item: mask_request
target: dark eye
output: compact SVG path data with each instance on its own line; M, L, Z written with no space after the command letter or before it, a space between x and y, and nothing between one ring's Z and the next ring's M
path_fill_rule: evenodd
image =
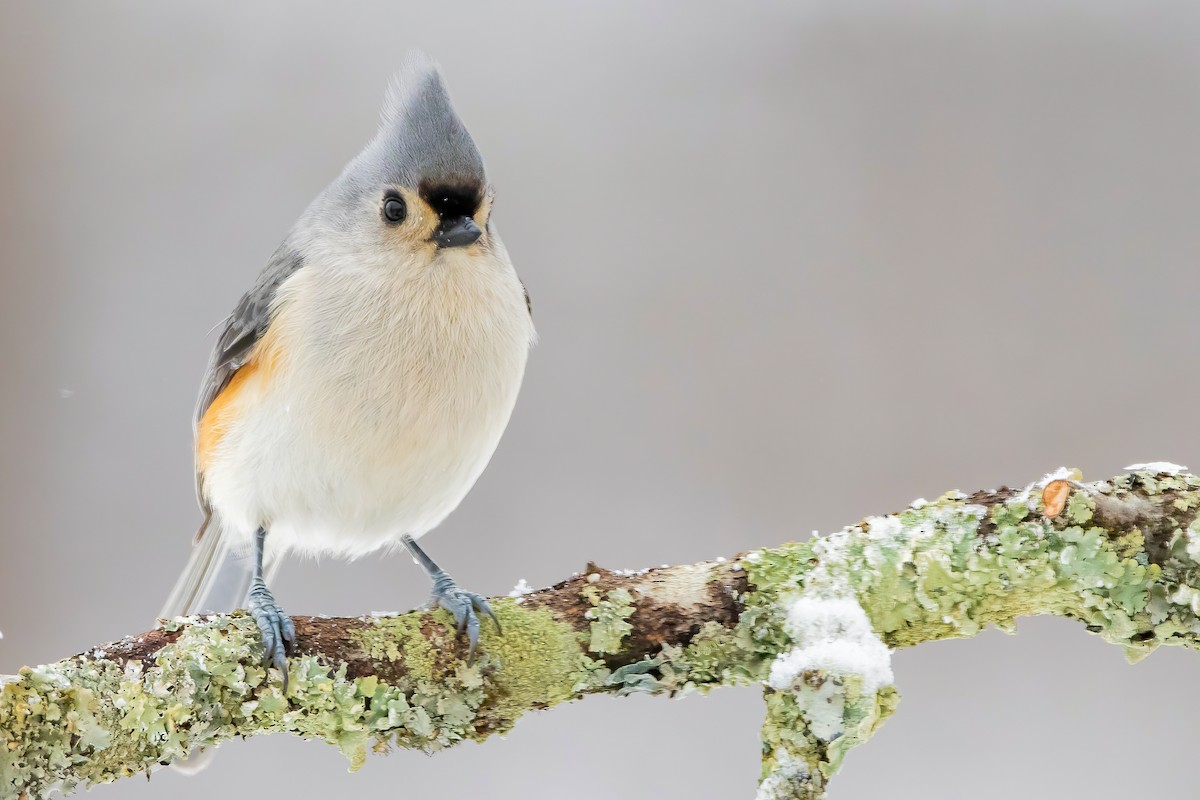
M383 204L382 211L385 220L392 224L397 224L403 221L406 216L406 206L402 198L397 195L390 194L385 197Z

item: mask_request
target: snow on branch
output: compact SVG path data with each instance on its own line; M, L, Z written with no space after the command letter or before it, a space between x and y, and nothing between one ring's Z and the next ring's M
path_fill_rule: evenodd
M1010 631L1020 615L1051 614L1077 619L1137 661L1164 643L1197 648L1200 619L1200 479L1172 465L1154 463L1107 481L1087 483L1065 470L1022 488L946 495L887 516L873 517L833 534L724 560L619 574L595 567L547 589L491 600L505 633L486 627L481 656L470 664L445 612L422 611L382 618L295 618L298 638L286 697L279 674L262 668L256 624L245 614L169 620L157 629L0 679L0 799L34 798L151 771L198 749L241 736L283 732L322 739L338 747L358 770L371 752L400 747L429 751L507 731L522 714L594 693L680 695L721 686L760 684L767 704L758 800L820 798L848 750L870 737L897 706L889 652L923 642L974 635L989 624Z

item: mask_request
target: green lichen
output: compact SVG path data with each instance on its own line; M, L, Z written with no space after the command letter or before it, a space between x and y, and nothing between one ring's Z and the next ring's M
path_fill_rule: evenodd
M1095 503L1088 492L1076 491L1071 494L1066 507L1067 518L1075 525L1083 525L1091 521L1095 510Z
M621 695L643 693L681 696L695 692L706 693L715 687L750 685L765 681L772 661L791 644L782 627L778 598L781 592L792 590L802 582L804 567L797 568L812 552L808 544L791 544L783 547L756 551L736 565L713 566L722 573L714 575L714 581L727 585L742 570L749 571L757 591L738 598L743 605L736 624L732 629L711 621L704 623L685 646L664 645L653 655L615 669L605 680L606 689Z
M363 765L369 748L382 752L394 745L428 751L507 730L523 712L556 704L605 682L608 670L583 654L582 636L547 610L524 609L510 600L493 604L506 636L483 635L484 655L471 665L437 649L448 619L412 615L377 619L351 635L394 678L390 683L375 675L348 679L346 663L333 667L322 656L304 655L290 659L288 695L259 663L258 631L246 616L198 621L183 628L178 640L159 649L151 667L82 658L22 672L0 690L0 798L41 797L54 790L71 791L79 785L105 782L183 757L194 748L211 746L236 735L283 732L321 739L339 748L349 758L352 771Z
M453 651L452 622L445 612L437 612L434 632L418 618L393 617L374 620L374 627L359 634L366 651L387 661L402 662L404 673L389 686L372 677L357 679L352 696L360 702L331 708L336 716L313 719L312 728L328 739L327 731L340 731L334 742L351 758L353 767L363 762L368 744L376 750L385 750L393 743L402 747L433 751L466 739L481 740L495 733L508 731L522 713L568 700L607 675L602 666L583 655L579 633L544 609L525 609L510 599L492 603L504 635L484 630L481 641L481 655L473 664L447 657ZM332 684L322 688L338 693L337 674Z
M410 672L426 676L432 675L437 659L452 642L448 633L453 629L453 621L449 620L450 629L446 625L448 613L437 624L436 636L427 637L421 626L426 623L426 618L420 615L406 614L402 615L371 617L371 626L352 632L363 650L377 663L401 664ZM486 638L488 631L483 630L480 634Z
M169 625L177 640L158 649L152 662L114 662L99 654L27 670L0 685L0 799L34 797L142 772L233 736L286 732L328 741L346 754L355 770L371 751L399 746L430 751L508 730L522 713L595 692L683 695L717 686L765 683L776 659L797 647L786 621L793 600L810 592L857 598L878 637L890 648L974 634L990 625L1012 631L1018 616L1053 613L1077 619L1137 660L1161 645L1200 646L1200 479L1190 475L1137 473L1073 488L1063 513L1046 520L1036 485L1020 493L985 495L981 506L956 493L810 541L757 551L732 564L699 565L716 585L747 588L737 601L736 624L706 623L679 642L667 643L632 664L622 661L637 604L630 588L583 587L589 606L583 631L551 608L514 600L492 601L505 635L485 625L477 661L461 661L452 621L445 612L417 613L356 623L343 639L360 654L355 667L317 652L292 657L286 698L278 675L261 667L257 626L244 614ZM898 696L889 685L867 693L860 675L805 670L787 690L768 690L761 797L818 796L848 750L871 735L894 708ZM369 660L376 674L359 674Z
M5 742L0 755L0 797L43 796L53 789L70 791L80 784L103 782L149 769L152 765L185 756L192 745L214 741L233 726L244 725L248 731L267 727L266 710L284 706L264 685L266 673L250 655L258 646L257 627L246 617L235 619L230 626L202 622L185 629L177 641L159 651L155 665L147 670L137 661L123 666L98 658L83 657L38 669L26 669L0 690L0 729ZM262 693L262 708L243 709L244 703Z
M765 651L749 632L754 624L755 610L746 610L732 636L728 630L712 622L706 623L682 652L680 661L687 665L687 682L683 687L684 692L696 689L706 692L715 686L736 686L760 683L765 679L772 658L771 651Z
M1091 631L1123 647L1131 660L1143 658L1161 644L1200 644L1200 542L1181 529L1174 532L1167 557L1162 556L1163 521L1156 511L1138 523L1147 498L1171 494L1168 507L1184 528L1194 522L1194 509L1200 506L1200 481L1193 476L1136 475L1072 491L1064 514L1053 520L1043 518L1036 488L986 506L970 505L958 494L887 518L873 518L842 532L810 542L811 552L797 546L756 553L745 559L755 597L778 602L778 613L768 611L753 635L764 650L781 649L781 588L814 581L855 593L877 632L893 649L932 640L973 635L989 625L1011 631L1020 615L1057 614L1081 619ZM781 769L791 776L804 774L805 791L818 791L813 773L830 774L841 754L818 749L811 739L838 717L813 717L815 708L829 713L839 702L826 702L827 683L794 697L786 693L768 700L784 709L807 710L802 732L783 734L798 718L764 731L766 740L796 738ZM1113 530L1096 526L1094 491L1128 507L1129 524ZM1154 523L1157 551L1148 552L1146 523ZM777 775L778 766L768 750L764 774Z
M546 608L523 609L511 599L492 603L505 634L491 638L483 668L501 670L504 680L498 691L490 692L481 713L481 724L475 738L481 739L491 732L508 730L519 715L532 709L549 707L602 685L608 673L603 664L590 658L583 652L581 635Z
M589 586L583 590L583 594L593 606L585 615L591 620L589 650L597 654L616 653L620 651L622 641L634 628L628 619L635 609L633 596L627 589L619 588L611 590L602 598L595 587Z
M813 542L801 542L755 551L742 558L738 564L745 571L754 590L747 599L748 605L761 606L774 604L781 594L803 587L807 571L818 561Z
M1091 525L1095 504L1087 492L1073 492L1064 515L1052 521L1031 513L1027 501L1018 497L984 508L949 499L898 514L892 523L858 526L816 541L814 559L834 563L833 577L859 597L876 630L891 648L937 639L972 635L990 624L1009 629L1018 616L1043 613L1064 614L1084 620L1092 630L1117 643L1142 647L1161 633L1149 616L1150 588L1166 577L1175 588L1166 595L1175 607L1191 602L1170 577L1182 578L1186 586L1200 586L1200 575L1193 576L1186 559L1176 555L1169 564L1153 564L1146 553L1144 532L1135 528L1113 531ZM801 551L792 551L791 563L781 563L782 548L771 557L758 560L776 572L804 576L814 563ZM781 582L750 565L751 581ZM1190 508L1195 506L1196 489L1193 485L1186 496ZM1171 480L1171 490L1178 492L1186 480ZM1154 482L1155 491L1162 491L1164 480Z
M850 749L870 738L894 711L899 698L893 687L887 686L875 691L864 691L861 681L855 676L838 677L814 670L792 691L776 691L769 689L765 691L766 717L761 733L763 760L759 799L764 800L820 797Z

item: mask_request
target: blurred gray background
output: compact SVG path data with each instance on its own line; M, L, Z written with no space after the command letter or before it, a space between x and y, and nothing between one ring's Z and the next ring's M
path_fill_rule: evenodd
M1200 5L1186 2L813 3L20 3L0 9L0 654L0 673L62 657L149 626L185 557L198 517L192 494L190 413L215 326L230 309L300 211L372 134L385 81L411 46L436 55L497 186L497 222L532 295L540 338L510 430L476 490L427 545L468 588L502 594L521 578L546 586L594 560L611 568L694 561L827 531L944 491L1026 482L1064 463L1099 479L1137 461L1168 459L1198 467L1200 180ZM1117 798L1144 792L1193 797L1200 655L1167 650L1132 668L1119 651L1064 620L1027 620L1017 634L929 645L895 655L902 708L873 742L851 755L833 790L838 798ZM508 738L437 754L395 753L350 776L333 748L280 735L232 744L196 779L167 772L94 790L97 798L324 796L543 798L753 797L761 699L749 688L684 700L597 698L526 718ZM408 608L424 600L429 582L405 558L286 565L276 593L292 613L348 614Z

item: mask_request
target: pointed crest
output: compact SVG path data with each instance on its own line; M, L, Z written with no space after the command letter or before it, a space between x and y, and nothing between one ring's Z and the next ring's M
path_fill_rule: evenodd
M454 110L437 64L420 52L409 56L390 84L382 107L380 126L376 135L311 204L293 233L300 237L309 226L321 224L340 225L351 217L342 217L339 211L365 197L378 198L382 190L390 184L419 190L432 185L438 189L458 188L479 196L488 184L482 159L470 135Z
M382 108L380 130L370 149L379 149L387 179L414 187L424 181L437 183L485 185L486 176L482 159L468 131L454 110L438 65L424 53L414 52L407 57L403 65L390 82Z

